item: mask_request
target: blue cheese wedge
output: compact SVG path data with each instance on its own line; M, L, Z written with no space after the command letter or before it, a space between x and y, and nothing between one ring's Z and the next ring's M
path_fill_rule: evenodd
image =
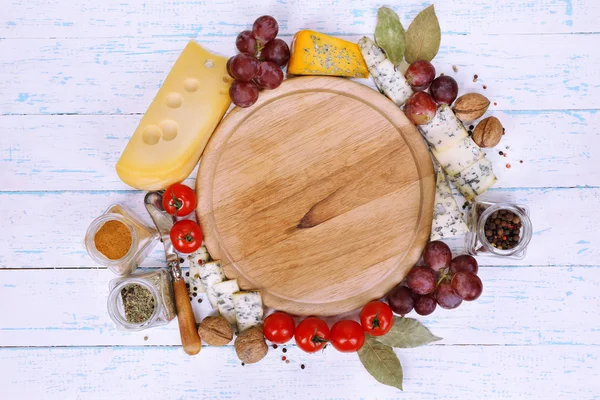
M444 170L447 175L453 176L464 170L474 164L486 155L477 144L473 141L471 137L467 137L460 141L453 147L444 151L431 150L437 160Z
M189 267L190 283L197 287L199 293L205 293L206 289L204 285L200 279L200 266L205 262L209 261L210 257L205 247L203 245L198 251L188 256Z
M208 299L210 303L213 308L217 308L218 303L217 300L217 296L214 287L217 283L223 282L226 278L221 265L221 261L212 261L200 265L200 269L199 274L201 282L203 283L206 289Z
M490 188L497 180L493 172L492 164L488 159L484 157L472 166L462 171L456 175L450 177L450 181L465 198L465 199L470 201Z
M263 313L263 306L261 294L259 291L241 291L233 294L233 300L238 329L238 332L242 332L245 330L262 323Z
M413 93L413 91L400 70L397 70L390 60L386 57L382 49L377 46L371 39L364 37L358 43L361 53L378 89L395 103L399 106L403 105Z
M456 146L462 140L469 136L461 121L455 115L451 108L442 104L437 110L436 114L430 123L425 125L418 125L420 131L432 148L434 150L439 153L444 152Z
M437 174L436 192L434 205L432 226L431 241L447 239L447 238L464 234L469 231L468 227L463 219L463 215L453 195L446 176L438 164L436 164Z
M236 317L233 300L233 294L240 290L237 280L234 279L221 282L213 285L214 292L217 298L217 305L220 315L223 317L232 325L236 325Z

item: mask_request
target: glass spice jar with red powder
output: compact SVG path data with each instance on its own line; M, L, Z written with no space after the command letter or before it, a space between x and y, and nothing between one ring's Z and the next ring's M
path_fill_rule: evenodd
M475 201L468 218L468 224L471 231L466 235L465 244L467 252L472 255L481 256L485 255L523 259L526 254L526 250L532 236L532 225L529 216L529 210L526 206L505 202L497 203L486 201Z

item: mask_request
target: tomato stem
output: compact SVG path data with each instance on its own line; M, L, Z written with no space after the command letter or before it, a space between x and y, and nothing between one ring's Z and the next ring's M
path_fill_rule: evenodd
M313 336L311 340L312 342L317 344L320 343L328 343L329 341L317 335L317 329L315 329L313 333Z
M176 216L178 212L183 206L183 202L175 196L175 195L173 192L171 202L173 206L175 209L175 213L174 215Z

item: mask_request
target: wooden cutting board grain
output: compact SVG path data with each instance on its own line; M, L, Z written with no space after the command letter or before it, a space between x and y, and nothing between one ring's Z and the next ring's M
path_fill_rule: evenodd
M262 92L256 104L246 109L236 108L223 120L211 139L202 159L197 180L198 212L208 250L214 258L222 260L227 278L237 278L242 289L260 289L266 306L298 315L333 315L359 308L370 300L379 298L400 281L419 258L430 234L435 185L434 174L429 153L419 133L396 105L374 90L346 79L325 77L298 77L287 80L276 90Z

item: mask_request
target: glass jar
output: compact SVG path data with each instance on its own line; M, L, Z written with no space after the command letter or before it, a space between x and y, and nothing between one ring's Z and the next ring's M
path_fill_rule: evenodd
M149 227L137 217L134 214L131 210L124 206L115 204L110 206L105 212L91 223L86 233L84 244L87 251L91 258L97 263L107 267L116 274L122 276L131 274L139 265L155 246L159 238L159 234L156 229ZM99 230L109 221L117 221L123 223L128 229L131 236L131 246L126 254L119 259L110 259L96 248L95 237Z
M135 274L122 278L117 278L111 281L109 286L110 290L107 306L109 315L116 325L118 330L123 331L139 331L152 327L168 324L176 315L176 309L172 289L171 278L169 273L165 267L154 271L140 274ZM144 321L137 323L128 321L125 313L124 294L123 290L127 290L130 285L138 285L149 291L154 301L154 308L150 317Z
M526 254L526 250L532 236L532 225L529 217L530 213L528 207L521 205L508 203L504 202L500 203L495 203L487 201L475 201L468 217L468 224L471 231L465 235L465 246L468 253L475 256L492 256L507 257L515 259L523 259ZM493 214L501 210L505 210L509 211L519 218L522 225L520 229L519 240L516 246L510 249L500 249L492 245L487 238L485 228L485 224L488 218Z

